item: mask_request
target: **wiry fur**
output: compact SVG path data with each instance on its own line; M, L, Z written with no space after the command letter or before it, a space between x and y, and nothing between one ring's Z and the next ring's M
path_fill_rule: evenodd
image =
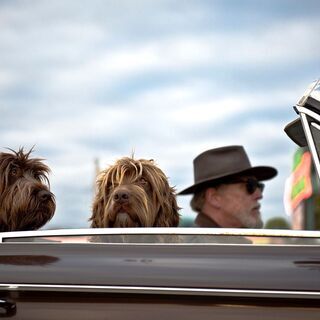
M97 180L97 190L93 205L93 212L90 219L92 222L91 227L178 227L179 220L179 216L174 187L170 187L167 178L163 172L155 165L153 160L147 160L143 159L137 160L129 157L125 157L120 159L113 165L100 173Z
M35 158L29 159L32 149L28 152L24 152L23 147L17 151L11 150L7 153L0 153L0 232L27 230L34 230L43 226L47 221L51 219L55 211L55 203L54 196L50 191L49 181L47 176L50 171L49 167L44 164L41 159Z

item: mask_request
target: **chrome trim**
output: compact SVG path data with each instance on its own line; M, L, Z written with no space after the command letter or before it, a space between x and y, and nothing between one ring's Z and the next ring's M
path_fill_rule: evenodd
M318 176L319 180L320 178L320 164L316 148L312 135L307 118L307 117L304 113L300 113L301 120L303 125L304 131L306 135L309 148L312 155L313 160Z
M120 293L147 294L167 294L190 295L222 296L261 297L292 298L303 298L320 299L320 291L297 291L275 290L249 290L227 289L188 288L178 287L158 287L136 286L101 286L79 285L51 285L29 284L0 284L0 290L17 291L34 291L39 290L43 291L60 292L62 291L67 292L77 292Z
M313 96L311 95L315 88L319 85L320 81L320 79L317 79L312 82L304 93L302 97L296 105L297 106L303 106L306 102L309 96Z
M320 122L320 115L316 113L305 107L296 106L296 108L299 113L303 113L311 117Z
M17 244L27 246L33 246L36 244L37 246L48 245L46 246L69 244L94 245L115 246L124 247L122 246L131 247L137 247L141 246L146 247L150 246L157 247L163 247L168 246L173 247L181 247L185 246L192 247L200 246L213 247L211 246L220 247L226 247L230 246L235 247L270 247L277 247L304 248L319 248L319 244L282 244L272 243L264 244L256 243L258 244L246 243L231 243L203 242L194 243L190 242L179 243L175 242L162 243L156 242L122 242L124 243L116 242L87 242L83 243L75 242L39 242L5 242L6 246L11 246Z
M300 230L287 230L265 229L243 229L221 228L186 228L180 227L182 228L97 228L75 229L44 230L32 231L20 231L0 233L0 242L6 238L33 237L62 236L101 235L127 235L131 234L142 235L154 234L183 235L215 235L238 236L250 236L273 237L285 237L320 238L320 231Z
M316 128L316 129L320 131L320 125L314 122L312 122L311 125L312 126Z
M311 131L307 117L307 115L312 118L320 122L320 116L316 113L304 107L297 107L301 120L306 137L309 148L312 155L313 160L318 176L319 180L320 178L320 163L315 144Z

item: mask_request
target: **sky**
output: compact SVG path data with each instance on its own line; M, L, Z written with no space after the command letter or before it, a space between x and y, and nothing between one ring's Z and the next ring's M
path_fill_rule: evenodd
M279 173L277 177L267 182L262 203L262 216L265 221L276 216L286 217L283 201L284 184L290 173L296 147L283 131L286 124L296 118L292 106L299 100L309 83L320 77L320 37L319 0L279 0L186 0L182 1L154 0L104 0L34 1L0 0L0 151L22 147L28 150L34 146L33 156L44 158L52 171L50 175L51 189L56 197L57 207L55 217L43 228L89 228L95 177L95 160L102 170L124 156L129 156L134 152L136 158L153 159L169 178L169 183L179 191L193 184L193 159L204 150L227 145L244 145L253 165L268 165L276 167ZM189 206L190 196L178 196L182 217L195 217Z

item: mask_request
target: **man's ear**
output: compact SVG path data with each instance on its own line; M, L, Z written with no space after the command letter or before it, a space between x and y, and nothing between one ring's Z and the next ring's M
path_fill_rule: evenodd
M220 200L221 198L218 192L217 188L211 188L213 187L209 188L205 191L205 198L206 202L210 204L212 206L216 208L220 208Z

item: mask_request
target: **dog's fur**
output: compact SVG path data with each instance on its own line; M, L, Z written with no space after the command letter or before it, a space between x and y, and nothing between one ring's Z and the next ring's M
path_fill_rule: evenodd
M10 152L4 152L0 153L0 232L12 231L33 230L40 228L53 217L55 210L55 201L54 196L50 191L50 187L48 177L50 171L49 167L44 164L41 159L35 158L30 159L31 150L25 153L22 147L18 151L10 150Z
M90 219L92 222L91 227L95 228L104 227L174 227L178 226L179 218L178 208L174 188L170 187L166 175L155 164L153 160L147 160L143 159L137 160L129 157L125 157L120 159L113 165L100 173L97 180L97 190L93 205L93 213Z

